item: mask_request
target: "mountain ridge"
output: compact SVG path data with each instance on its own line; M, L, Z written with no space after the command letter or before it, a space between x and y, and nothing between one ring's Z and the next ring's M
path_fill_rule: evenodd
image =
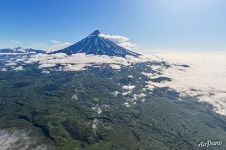
M28 54L37 54L42 53L40 54L44 54L47 52L45 50L41 50L30 48L14 47L16 48L6 48L0 49L0 53L12 53L13 55L13 53Z

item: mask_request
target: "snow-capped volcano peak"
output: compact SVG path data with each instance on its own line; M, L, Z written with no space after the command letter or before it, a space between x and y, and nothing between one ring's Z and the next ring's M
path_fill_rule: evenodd
M139 56L139 54L131 51L118 45L112 41L103 37L100 36L100 33L101 34L99 30L96 30L93 32L88 36L75 44L63 49L53 52L54 53L65 53L69 55L79 53L92 54L96 55L100 55L117 56L124 57L127 55L135 56Z

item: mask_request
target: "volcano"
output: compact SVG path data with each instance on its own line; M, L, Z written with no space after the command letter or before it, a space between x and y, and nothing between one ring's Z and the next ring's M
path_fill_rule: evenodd
M115 56L124 57L127 55L138 57L140 54L134 52L120 46L110 40L100 36L100 31L98 30L96 30L85 38L78 42L70 46L63 49L52 52L53 54L58 53L65 53L68 55L70 55L78 53L83 53L87 54L100 55Z

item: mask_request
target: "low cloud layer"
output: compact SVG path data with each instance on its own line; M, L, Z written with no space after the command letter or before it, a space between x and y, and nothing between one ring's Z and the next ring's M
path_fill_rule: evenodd
M43 144L39 144L36 138L35 137L31 137L27 131L21 130L12 129L10 130L0 130L0 150L35 150L47 150L48 148L49 147Z
M226 60L226 55L202 54L198 54L186 53L188 54L180 53L168 54L159 54L157 55L163 58L168 62L171 63L172 67L162 70L162 76L164 76L172 79L172 81L162 83L156 86L169 87L181 93L181 96L192 96L197 97L200 101L204 102L208 102L208 103L213 105L216 112L226 116ZM148 74L151 79L159 76L159 75ZM185 64L191 67L185 67L179 66ZM150 86L155 84L150 83Z
M61 70L70 71L78 71L83 70L87 67L89 66L96 65L108 64L112 69L116 69L116 70L120 69L121 66L126 66L137 63L158 60L154 57L139 57L127 56L126 58L120 57L113 57L102 55L87 55L83 53L74 54L69 56L63 53L59 53L55 54L40 54L34 55L29 58L24 60L24 64L29 64L38 63L40 69L49 68L56 67L54 66L60 65L62 66ZM13 62L9 62L9 63L5 65L12 65Z
M30 57L22 57L16 60L11 61L7 61L5 65L1 68L1 71L15 70L17 71L25 69L21 66L28 64L38 64L40 69L45 73L49 73L53 70L64 71L79 71L84 70L91 66L99 66L103 64L107 65L113 69L117 70L121 70L121 67L143 62L148 62L152 61L159 62L166 61L171 67L168 68L163 66L159 63L159 65L151 65L150 67L158 73L156 74L152 72L146 72L143 70L142 74L149 78L153 78L166 77L171 79L160 83L156 82L148 81L144 87L146 89L153 91L156 87L161 88L167 87L180 93L181 98L189 96L196 97L199 101L206 102L213 105L216 112L223 115L226 115L226 55L194 54L185 54L173 53L167 54L145 55L138 57L127 56L126 58L118 57L114 57L95 55L88 55L81 53L68 56L68 55L61 53L57 54L41 54L33 55ZM126 93L124 95L128 94L128 90Z

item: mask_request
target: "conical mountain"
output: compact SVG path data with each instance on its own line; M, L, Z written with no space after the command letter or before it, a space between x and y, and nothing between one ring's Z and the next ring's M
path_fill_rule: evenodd
M131 51L120 46L116 44L112 41L108 39L106 39L100 36L100 31L98 30L96 30L88 36L80 41L66 48L53 52L54 53L65 53L69 55L79 53L92 54L96 55L100 55L117 56L124 57L127 55L135 56L139 56L139 54Z

